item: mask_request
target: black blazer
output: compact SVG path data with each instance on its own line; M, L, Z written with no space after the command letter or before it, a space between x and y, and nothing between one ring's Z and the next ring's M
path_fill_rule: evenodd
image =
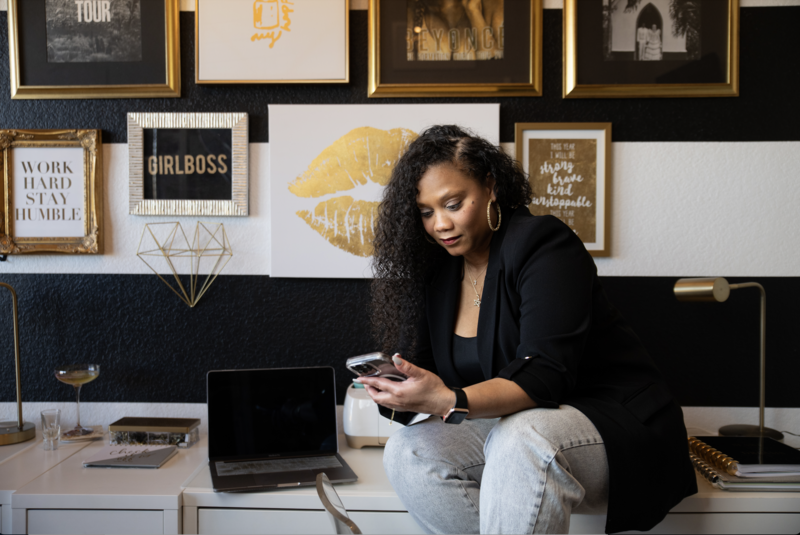
M590 419L604 439L610 471L610 491L606 531L648 530L662 520L668 511L685 497L697 492L695 473L690 463L683 415L642 344L604 294L594 262L577 236L555 216L532 216L525 207L508 214L492 239L478 326L478 353L485 380L500 376L515 382L541 407L555 408L564 403L577 408ZM462 277L462 257L446 257L426 287L426 320L420 324L416 354L405 356L414 363L438 374L448 386L466 387L452 361L452 339ZM397 413L394 419L406 424L414 414Z

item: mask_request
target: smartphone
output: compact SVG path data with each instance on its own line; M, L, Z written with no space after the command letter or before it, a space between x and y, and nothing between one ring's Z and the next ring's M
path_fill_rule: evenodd
M381 352L376 352L353 357L346 360L346 367L355 374L361 377L381 377L400 382L406 380L407 376L398 370L393 363L391 357Z

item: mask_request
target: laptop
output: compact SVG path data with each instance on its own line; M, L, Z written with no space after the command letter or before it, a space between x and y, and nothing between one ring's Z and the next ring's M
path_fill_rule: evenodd
M247 492L287 487L314 486L317 473L324 472L333 483L356 482L357 476L338 453L338 437L334 372L332 367L293 368L210 371L207 375L207 392L209 439L209 464L214 492Z

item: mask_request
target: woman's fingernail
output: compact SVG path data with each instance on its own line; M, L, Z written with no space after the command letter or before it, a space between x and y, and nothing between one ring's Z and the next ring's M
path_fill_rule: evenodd
M401 365L403 361L402 360L399 355L400 354L396 354L392 356L393 363L397 366Z

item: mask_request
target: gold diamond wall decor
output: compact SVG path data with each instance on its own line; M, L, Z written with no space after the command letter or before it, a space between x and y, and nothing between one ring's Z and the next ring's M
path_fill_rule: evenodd
M136 255L185 303L190 307L194 307L211 285L231 258L233 253L222 223L197 222L191 243L187 238L179 222L145 224ZM202 285L198 287L198 282L204 277Z

